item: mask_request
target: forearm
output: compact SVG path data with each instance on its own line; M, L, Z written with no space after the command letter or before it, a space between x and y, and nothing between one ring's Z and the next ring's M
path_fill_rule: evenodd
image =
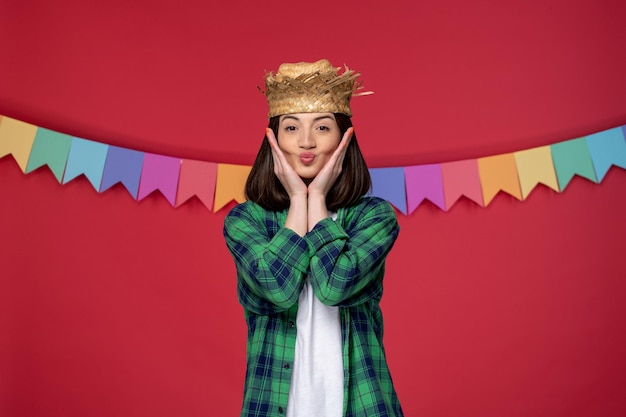
M251 202L236 206L224 220L224 235L227 246L235 261L241 292L247 294L244 298L251 307L256 303L260 309L267 310L266 302L276 306L280 309L290 307L297 299L310 263L310 259L308 243L293 230L283 227L277 229L275 233L269 233L268 224L278 222L281 216L276 216Z
M311 231L315 226L318 222L330 216L329 215L326 204L326 197L323 193L318 193L310 192L308 198L308 226L307 231Z
M345 222L345 213L341 213L337 222L328 219L320 221L316 227L308 233L306 239L312 250L309 275L316 295L324 304L335 305L363 301L369 298L376 298L384 270L384 262L396 239L399 229L395 215L390 205L379 199L366 199L358 208L353 208L350 223Z
M292 196L290 200L290 205L284 227L291 229L300 236L304 236L308 232L307 223L308 207L306 194Z

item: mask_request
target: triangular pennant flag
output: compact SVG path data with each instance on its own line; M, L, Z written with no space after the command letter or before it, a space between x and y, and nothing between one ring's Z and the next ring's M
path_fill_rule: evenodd
M100 192L104 191L116 184L116 183L121 182L132 196L135 199L137 199L143 164L144 157L144 153L137 151L114 146L110 146L106 159L100 188Z
M517 171L514 154L509 153L480 158L477 160L482 189L482 191L485 207L489 204L499 191L503 191L515 197L519 200L522 200L522 196Z
M180 169L181 159L167 156L145 153L137 200L141 200L154 191L158 189L173 207L175 203Z
M404 167L392 167L390 168L373 168L369 170L372 181L372 186L371 195L379 197L388 201L405 215L407 214L406 205L406 191L404 177Z
M626 143L623 132L621 128L614 128L591 135L587 136L586 139L598 183L602 180L611 166L614 165L626 169Z
M214 212L216 212L233 200L240 203L246 201L244 193L245 183L252 167L248 166L225 164L218 164L217 176L215 193L214 208Z
M211 211L213 207L217 173L217 164L213 163L195 160L183 159L181 166L178 190L176 201L176 206L179 206L193 196L197 196L204 205Z
M405 167L405 174L408 214L412 214L423 200L427 199L436 205L442 210L446 210L441 164L428 164Z
M63 180L63 185L82 174L86 176L96 190L99 191L106 157L109 146L105 144L75 137L73 137L71 147L69 153Z
M59 183L62 181L64 172L72 142L72 137L68 135L42 128L38 128L33 144L25 173L29 173L42 166L47 165L56 177Z
M441 164L445 201L447 210L462 196L469 198L480 206L484 206L481 186L477 162L475 159L445 163Z
M523 199L525 199L539 182L553 189L554 191L559 192L558 182L552 158L550 146L544 146L514 153L520 184Z
M4 116L1 121L0 126L0 158L5 156L11 154L20 167L23 173L25 172L37 130L37 126L14 119Z
M559 188L562 192L575 174L597 183L597 179L587 144L584 138L578 138L550 145L556 174L558 179Z

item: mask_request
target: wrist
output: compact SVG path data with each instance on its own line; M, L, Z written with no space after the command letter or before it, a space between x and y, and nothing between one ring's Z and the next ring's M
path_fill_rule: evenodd
M309 190L308 195L309 202L311 200L320 200L325 202L326 198L326 193L316 190Z
M302 204L306 206L308 201L308 194L305 192L298 192L289 195L290 203L290 205L298 204Z

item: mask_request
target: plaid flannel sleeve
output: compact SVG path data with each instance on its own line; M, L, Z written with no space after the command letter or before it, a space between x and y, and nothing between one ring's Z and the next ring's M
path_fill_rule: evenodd
M364 203L354 209L358 211L345 222L345 227L329 218L321 220L305 237L311 250L310 276L313 288L320 301L328 305L340 305L345 306L364 302L371 298L381 296L385 259L400 232L394 210L387 201L373 197L364 199Z
M233 256L237 271L241 302L247 308L258 313L256 306L263 305L265 310L268 303L274 306L273 312L283 311L294 305L298 300L310 262L309 248L306 241L290 229L280 227L272 237L269 233L267 223L276 221L271 217L271 213L252 203L244 203L233 208L226 218L224 224L224 234L227 246ZM261 300L253 300L256 296Z

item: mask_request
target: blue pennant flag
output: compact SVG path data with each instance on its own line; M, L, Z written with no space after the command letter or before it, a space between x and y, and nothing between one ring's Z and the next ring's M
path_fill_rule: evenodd
M622 128L614 128L587 136L587 143L598 182L602 180L612 165L618 166L622 168L626 169L626 142Z
M86 176L96 190L99 191L105 161L109 145L74 137L72 141L65 172L63 179L63 185L82 174Z

